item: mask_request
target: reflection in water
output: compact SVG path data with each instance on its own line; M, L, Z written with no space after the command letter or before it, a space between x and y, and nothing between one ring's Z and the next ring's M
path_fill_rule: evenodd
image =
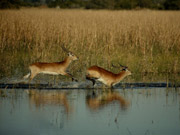
M115 91L106 91L98 93L98 94L93 91L91 94L86 96L86 103L89 108L93 110L101 109L103 107L115 101L117 101L119 104L121 109L123 110L127 108L129 104L128 101L125 100L124 97L117 92Z
M62 105L64 107L67 114L71 111L69 103L67 99L67 94L66 92L58 91L40 91L34 90L30 90L28 91L27 92L29 96L30 104L35 104L36 107L38 107L46 105Z
M135 135L154 134L169 134L167 135L175 134L180 135L180 129L179 127L180 123L180 90L159 88L150 88L148 89L129 89L123 90L121 89L113 91L91 90L57 90L31 90L26 93L25 90L0 90L0 135L39 135L79 135L83 134L88 135L106 135L131 134ZM72 108L73 106L73 113L71 113Z

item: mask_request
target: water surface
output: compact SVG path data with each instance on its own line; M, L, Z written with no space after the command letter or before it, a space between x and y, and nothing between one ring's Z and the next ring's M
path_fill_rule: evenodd
M0 95L0 134L3 135L21 135L19 134L30 135L78 135L118 135L124 134L131 135L139 135L143 134L148 135L150 134L157 135L155 134L180 135L180 89L152 88L148 88L144 89L140 89L124 89L126 90L119 89L111 91L109 90L40 90L1 90Z

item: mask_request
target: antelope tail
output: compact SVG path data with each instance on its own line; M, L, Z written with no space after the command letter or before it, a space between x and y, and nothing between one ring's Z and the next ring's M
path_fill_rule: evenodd
M25 79L29 78L30 74L29 72L28 74L23 77Z

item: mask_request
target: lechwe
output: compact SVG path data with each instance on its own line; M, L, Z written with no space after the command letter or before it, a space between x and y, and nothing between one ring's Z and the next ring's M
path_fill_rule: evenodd
M67 76L72 78L72 80L76 80L76 81L78 80L74 78L71 74L67 72L67 69L71 62L79 59L77 58L79 57L75 56L72 52L67 51L67 49L62 46L63 50L67 52L68 52L68 57L64 59L65 60L60 62L46 63L40 62L34 63L29 66L30 71L31 72L24 76L24 79L29 78L29 82L30 81L38 74L41 73L45 74L58 75L62 75Z
M118 83L126 77L126 76L131 75L131 72L127 69L129 68L121 65L119 65L123 68L120 73L116 74L113 73L102 68L97 66L93 66L87 69L86 78L87 79L92 81L93 82L93 86L95 85L95 81L97 80L112 88L113 86L114 85Z

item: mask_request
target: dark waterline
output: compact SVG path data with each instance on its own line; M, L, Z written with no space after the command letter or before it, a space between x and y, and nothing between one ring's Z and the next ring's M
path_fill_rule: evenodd
M74 89L92 89L96 88L97 89L101 89L103 88L102 84L101 84L98 86L89 85L89 84L85 82L79 83L75 83L71 82L73 83L62 83L58 85L48 84L35 84L13 83L0 83L0 88L5 89L40 89L53 90L57 90ZM120 83L112 87L116 89L127 88L125 89L134 88L153 88L157 87L161 88L165 87L168 88L168 87L172 88L176 88L180 87L180 83L148 83ZM110 87L104 87L104 88L108 89Z

